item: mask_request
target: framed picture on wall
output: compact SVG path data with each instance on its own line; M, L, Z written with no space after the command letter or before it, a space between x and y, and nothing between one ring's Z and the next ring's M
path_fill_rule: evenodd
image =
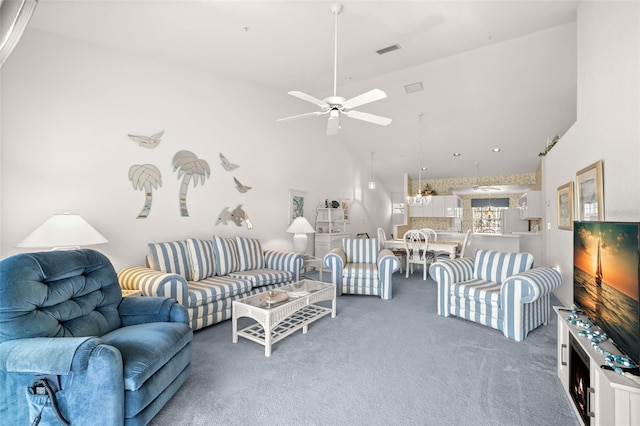
M602 159L576 172L576 184L575 188L577 204L576 214L579 221L604 221L603 181L603 166Z
M340 205L341 207L344 211L344 219L345 221L349 221L350 210L351 200L347 199L341 199L340 201Z
M295 218L299 217L304 216L304 209L305 201L307 193L303 191L293 189L289 189L289 212L288 223L290 224Z
M573 182L569 182L557 188L557 225L558 229L573 230L573 213L574 207L573 186Z

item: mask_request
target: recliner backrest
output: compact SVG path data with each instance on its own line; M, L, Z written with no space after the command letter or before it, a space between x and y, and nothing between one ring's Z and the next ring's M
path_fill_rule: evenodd
M122 297L116 273L111 263L104 255L89 249L80 250L41 252L14 255L0 262L0 342L22 338L41 337L70 337L101 336L113 330L121 327L121 320L117 309Z
M475 253L473 277L479 279L495 282L500 284L508 278L513 275L523 272L532 268L534 259L532 254L524 252L520 253L499 252L491 250L477 249Z

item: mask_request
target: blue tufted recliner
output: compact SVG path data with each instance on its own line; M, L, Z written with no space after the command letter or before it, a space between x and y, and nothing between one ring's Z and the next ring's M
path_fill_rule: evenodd
M41 425L59 423L45 395L33 395L29 390L37 376L48 375L49 383L59 384L56 400L62 415L73 425L97 424L106 425L144 425L152 419L186 380L190 371L192 333L185 308L172 299L149 297L122 297L115 270L107 258L94 250L80 250L19 254L0 261L0 424L29 425L43 406Z

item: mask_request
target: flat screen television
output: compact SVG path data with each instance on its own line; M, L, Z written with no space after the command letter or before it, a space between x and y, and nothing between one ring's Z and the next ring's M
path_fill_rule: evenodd
M578 309L582 310L593 323L602 329L617 348L637 365L640 363L640 223L616 222L578 222L574 223L574 303Z

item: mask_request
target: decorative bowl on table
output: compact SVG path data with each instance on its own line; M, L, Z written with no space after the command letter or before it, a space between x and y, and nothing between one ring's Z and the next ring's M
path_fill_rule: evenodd
M260 298L263 302L268 303L277 303L286 301L289 297L287 293L286 292L278 291L269 291L260 295Z

